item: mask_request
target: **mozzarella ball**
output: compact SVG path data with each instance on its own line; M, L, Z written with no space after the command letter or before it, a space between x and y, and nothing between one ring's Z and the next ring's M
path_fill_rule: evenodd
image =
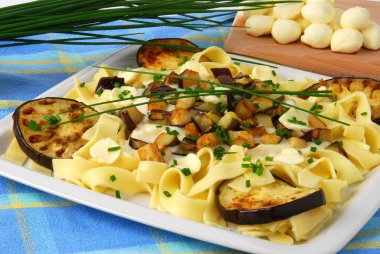
M343 10L339 8L335 8L336 12L334 19L329 23L329 25L333 30L334 31L335 31L342 28L340 24L341 17L344 11Z
M301 27L303 32L311 23L302 17L302 16L303 15L299 16L296 20L296 21Z
M364 47L371 50L376 50L380 49L380 25L374 22L370 22L362 31L363 36L364 40Z
M361 7L358 6L353 8L348 9L342 14L340 23L343 28L351 28L360 30L364 28L370 20L370 15L368 9Z
M301 40L303 43L308 45L314 48L325 48L330 46L330 43L333 32L330 26L326 24L325 24L314 23L309 26L308 26L304 32L304 35L301 36Z
M301 10L304 5L303 3L283 3L281 4L276 4L276 5L273 9L273 16L277 19L294 19L301 14Z
M347 28L345 29L340 29L334 32L334 33L331 40L331 50L335 52L346 53L354 53L358 51L359 51L363 44L363 37L362 33L355 29Z
M276 21L275 21L273 25L271 33L274 39L279 43L283 44L287 44L295 41L298 40L302 32L302 30L300 26L297 22L293 20L284 19L280 19Z
M257 37L264 35L270 34L271 32L274 21L274 19L272 16L258 15L254 15L249 18L248 19L245 24L246 28L246 33Z
M334 19L335 13L335 9L331 3L323 2L313 2L308 4L307 4L302 8L301 12L303 17L307 20L312 23L322 23L326 24L330 22Z

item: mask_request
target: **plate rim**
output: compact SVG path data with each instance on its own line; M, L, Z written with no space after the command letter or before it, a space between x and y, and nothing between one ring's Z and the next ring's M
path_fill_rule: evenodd
M20 166L0 158L0 175L15 181L80 204L147 225L151 226L199 240L247 252L274 254L280 252L286 254L307 253L311 254L328 253L335 253L342 249L372 217L380 207L380 197L363 211L360 207L368 206L367 197L376 192L376 183L380 183L380 166L368 173L363 181L356 186L360 189L355 191L348 201L344 203L338 211L334 211L335 218L331 221L312 239L295 245L283 245L266 240L247 236L236 232L189 220L138 205L126 200L121 200L56 179L31 170L25 166ZM63 89L73 84L73 77L80 77L97 68L90 65L36 97L38 98L58 93L59 89ZM138 48L134 46L126 46L92 65L98 65L110 63L118 57L122 57L125 53L130 54ZM7 138L12 127L11 114L0 120L0 140ZM279 66L285 71L295 71L301 74L320 75L284 66ZM335 238L338 228L347 228L343 233L339 231L341 238ZM356 218L353 223L347 225L347 221L352 221L352 215ZM209 232L201 235L197 232Z

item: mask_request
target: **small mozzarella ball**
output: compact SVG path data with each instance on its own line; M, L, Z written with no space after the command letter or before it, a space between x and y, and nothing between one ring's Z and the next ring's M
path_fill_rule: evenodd
M346 29L340 29L334 32L334 33L331 40L331 50L335 52L346 53L354 53L358 51L359 51L363 44L363 37L362 33L355 29L348 28Z
M341 17L344 11L343 10L339 8L335 8L336 12L334 19L329 23L330 27L335 31L342 28L340 24Z
M301 41L306 44L312 47L317 48L325 48L330 46L330 43L333 32L330 26L326 24L325 24L314 23L309 26L306 29L303 36L301 36Z
M271 32L274 21L274 19L272 16L258 15L253 15L247 20L245 24L246 28L246 33L257 37L264 35L270 34Z
M334 19L335 13L335 9L331 3L323 2L314 2L312 3L307 4L302 8L301 12L303 17L307 20L312 23L322 23L326 24L330 22Z
M368 9L361 7L360 8L359 6L348 9L342 14L340 23L343 28L351 28L360 30L364 28L370 20L370 15Z
M311 23L305 19L301 16L299 16L296 20L296 21L301 27L303 32Z
M271 33L274 39L279 43L283 44L287 44L295 41L298 40L301 35L302 31L301 27L300 26L297 22L293 20L284 19L280 19L276 21L275 21L273 25Z
M277 4L273 9L273 16L277 19L294 19L301 14L301 10L304 5L303 3L283 3L281 4Z
M326 3L334 4L335 2L335 0L306 0L306 4L317 2L328 2Z
M376 50L380 49L380 25L374 22L370 22L362 31L363 36L364 40L364 47L371 50Z

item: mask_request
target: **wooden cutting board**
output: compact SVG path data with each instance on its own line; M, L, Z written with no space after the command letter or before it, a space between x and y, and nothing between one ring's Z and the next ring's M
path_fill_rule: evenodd
M299 41L291 44L285 45L278 44L271 36L259 37L254 37L246 34L244 28L232 28L225 42L225 49L230 52L234 52L253 56L276 62L284 65L313 72L335 77L339 76L370 77L380 80L380 50L374 51L363 49L354 54L344 54L332 52L329 48L325 49L315 49L303 44ZM345 10L351 7L360 6L368 8L372 19L380 24L380 2L371 2L363 0L336 0L336 6ZM234 22L235 25L244 25L244 20L241 15L237 15Z

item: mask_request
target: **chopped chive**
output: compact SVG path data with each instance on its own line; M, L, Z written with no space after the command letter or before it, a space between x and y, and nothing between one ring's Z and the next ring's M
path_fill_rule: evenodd
M112 175L111 174L110 179L112 182L116 181L116 176L115 175Z
M178 136L179 134L180 133L176 130L170 130L169 126L168 128L167 126L165 129L167 133L167 134L175 136Z
M116 190L115 193L116 198L121 199L120 191Z
M248 180L247 179L245 183L247 188L250 188L251 187L251 183L249 179Z
M156 125L156 128L162 128L162 125Z
M310 164L314 162L314 159L313 158L309 158L307 161L309 165Z
M83 82L79 84L80 89L81 88L85 87L85 83Z
M173 163L172 163L171 167L174 167L178 165L178 164L177 160L173 159Z
M312 152L316 152L317 151L317 147L311 147L310 150Z
M163 191L163 194L167 197L171 197L171 193L167 191Z
M234 154L237 152L226 152L224 147L218 146L220 147L216 147L213 152L213 153L217 160L221 160L224 155L227 154Z
M272 69L272 74L273 76L277 76L276 72L273 70Z
M163 67L159 70L163 71L167 71L167 68Z
M265 159L267 161L273 161L274 158L270 156L266 156Z
M288 122L300 125L306 126L307 124L306 122L298 120L294 115L292 118L288 119Z
M317 145L323 144L321 143L323 142L319 139L313 139L312 141Z
M341 141L337 141L337 144L342 147L343 145L343 141L339 140Z
M244 168L250 168L250 164L241 164L241 167Z
M184 168L180 170L182 171L181 172L186 176L187 176L191 175L191 170L188 168Z
M244 156L243 161L251 161L251 157L245 157Z
M62 119L59 115L51 115L49 116L44 116L44 119L50 123L51 124L55 124L59 123Z
M244 123L241 125L245 128L249 128L252 127L252 124L247 122L245 123Z
M199 139L198 138L192 135L190 135L186 137L187 139L195 142Z
M96 94L100 97L103 93L104 90L101 88L99 88L96 92Z
M121 86L122 85L118 82L115 82L114 85L115 88L120 88Z
M161 155L165 156L166 154L167 153L163 150L159 152L161 153Z
M116 151L121 149L121 147L120 146L117 146L113 147L109 147L108 150L110 152Z
M243 142L242 147L246 148L250 147L250 143L246 142Z
M125 99L125 98L121 93L120 95L119 93L118 98L121 100Z
M363 116L365 116L369 113L365 112L362 112L361 115Z
M129 94L131 92L127 90L125 90L120 93L124 96L125 96Z
M31 120L30 122L29 120L28 127L28 128L34 131L41 131L42 129L43 128L39 125L37 123L35 120Z
M175 52L175 56L176 58L180 58L180 56L178 52Z
M301 150L297 150L300 155L304 155L303 154Z
M317 103L315 103L310 109L310 111L317 113L321 113L323 109L323 106Z
M277 134L275 135L279 135L277 136L288 138L292 136L291 132L289 130L285 129L281 129L277 128L275 133Z
M241 64L240 62L236 62L235 60L234 64L238 66L242 65Z

